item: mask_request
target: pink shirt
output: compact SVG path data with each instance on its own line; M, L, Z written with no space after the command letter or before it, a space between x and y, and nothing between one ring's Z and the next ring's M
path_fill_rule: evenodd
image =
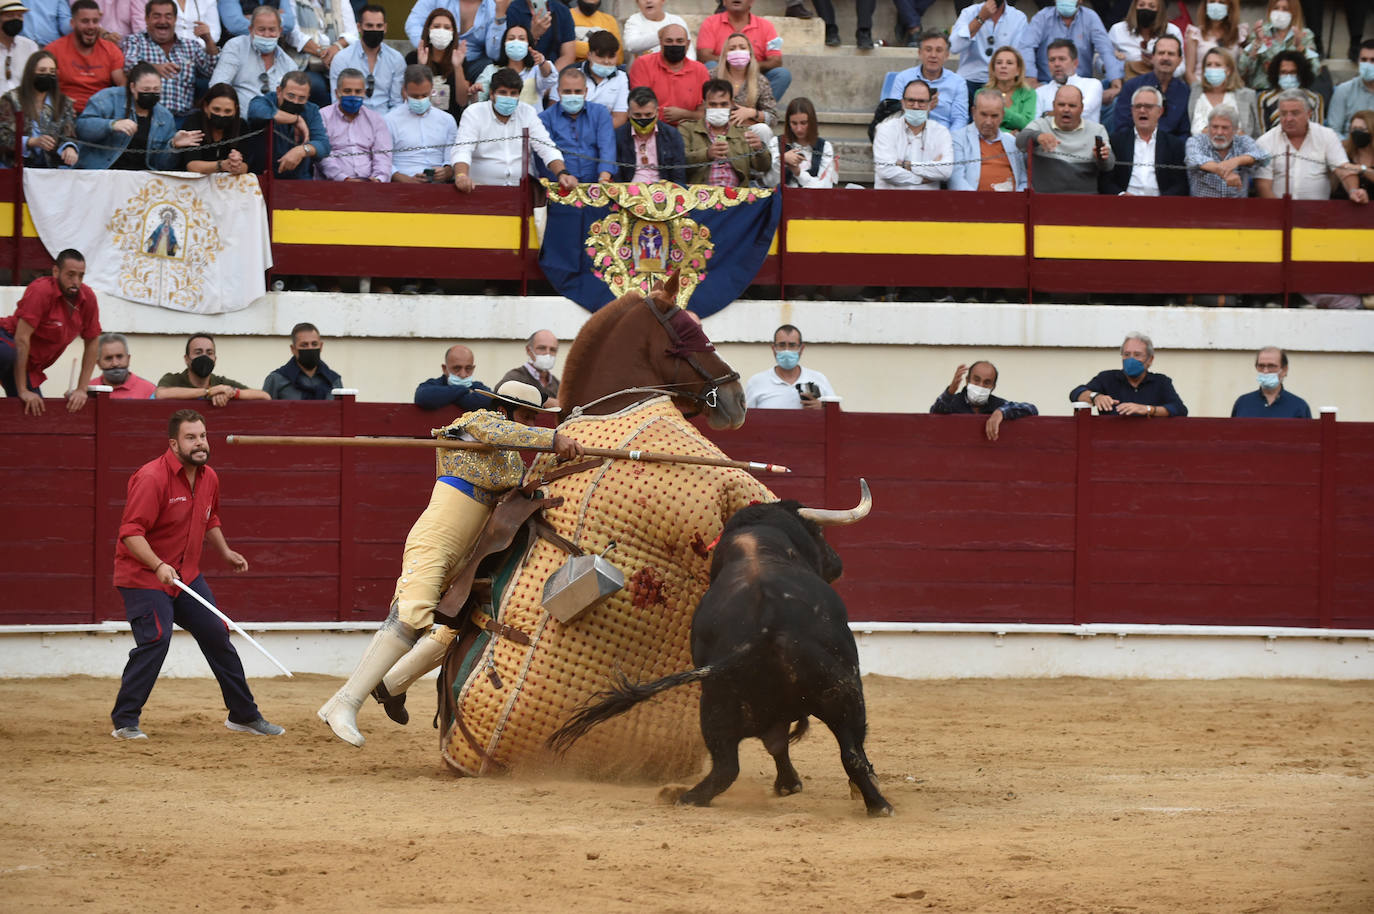
M657 155L657 130L645 138L633 132L633 127L631 134L636 156L636 170L632 178L634 182L650 183L660 180Z
M320 110L333 154L320 160L319 169L327 180L340 181L350 178L374 179L389 183L392 172L392 140L390 131L383 117L365 104L350 122L336 103ZM359 155L340 155L346 153L371 153Z
M124 383L114 387L113 392L107 395L114 399L145 399L154 398L156 386L151 382L130 372ZM91 385L108 385L101 374L97 374L87 383Z

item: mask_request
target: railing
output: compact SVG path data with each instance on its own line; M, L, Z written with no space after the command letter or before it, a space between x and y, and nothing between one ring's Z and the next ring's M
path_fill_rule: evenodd
M972 287L1023 290L1028 302L1037 294L1134 293L1267 294L1286 301L1290 292L1368 294L1374 291L1374 207L1335 201L1121 197L1046 194L780 188L784 205L774 247L754 283L777 288L781 299L796 285L867 285L909 287ZM296 275L518 281L522 292L539 278L532 186L478 188L465 196L449 186L277 180L264 176L276 273ZM15 276L52 265L23 207L22 168L15 168L10 181L0 181L0 262Z
M1173 623L1374 629L1374 423L1224 419L1146 420L1036 417L1003 424L999 442L987 442L979 417L844 413L832 404L824 412L753 410L741 431L706 433L733 457L786 462L796 474L764 480L779 495L833 508L854 504L861 475L872 485L876 508L864 522L829 533L847 567L840 587L854 621L1026 623ZM429 450L228 446L227 433L424 435L437 418L408 404L364 404L345 397L328 403L240 402L207 413L228 541L252 563L248 573L234 576L207 549L205 566L220 601L240 621L361 621L380 619L391 599L404 537L430 496L434 462ZM109 400L99 394L85 410L70 415L54 400L43 417L25 417L16 400L0 400L0 508L7 520L0 532L0 623L86 623L123 617L112 579L115 541L130 473L164 449L168 402Z

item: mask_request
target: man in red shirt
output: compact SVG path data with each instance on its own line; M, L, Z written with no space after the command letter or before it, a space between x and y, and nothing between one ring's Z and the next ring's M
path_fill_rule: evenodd
M97 364L102 373L90 379L89 385L109 385L115 389L108 395L113 399L149 399L155 397L156 387L152 382L134 374L129 370L130 356L126 336L116 333L103 333L98 340L98 357Z
M727 38L736 33L744 35L752 46L760 70L767 78L776 100L781 101L792 81L792 75L782 64L782 41L775 28L769 20L752 14L753 0L724 0L724 11L708 17L701 24L697 38L697 57L705 64L714 64L720 60Z
M701 88L711 76L703 64L686 58L689 37L685 27L669 23L659 30L660 52L640 55L631 67L629 78L631 88L647 86L653 90L659 102L659 118L665 123L675 126L683 120L696 120L702 117Z
M127 84L123 54L118 46L102 37L101 10L94 0L75 0L70 7L72 32L50 43L46 48L57 59L59 89L72 100L75 111L79 114L93 94L102 89Z
M215 599L199 568L203 545L207 540L235 571L247 571L248 561L228 546L220 526L218 477L208 465L209 447L204 418L194 410L182 409L170 416L168 450L136 471L130 480L116 548L113 580L121 595L136 644L129 656L111 718L115 740L147 739L139 726L140 716L169 648L174 623L193 635L219 683L229 713L224 725L232 731L279 736L285 729L262 719L225 623L173 583L180 578L212 605Z
M26 414L41 415L45 408L39 387L46 378L45 369L53 364L77 336L85 341L80 377L89 377L97 358L97 339L101 332L95 293L83 283L85 264L83 255L72 248L59 252L51 276L40 278L29 284L13 315L0 319L0 384L8 396L22 398ZM83 386L66 393L68 411L76 412L85 406L87 396Z

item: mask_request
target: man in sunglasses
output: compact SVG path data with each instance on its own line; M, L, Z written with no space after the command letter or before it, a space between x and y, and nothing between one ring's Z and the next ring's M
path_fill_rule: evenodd
M387 27L385 10L381 6L369 4L362 8L357 20L359 41L350 44L334 56L330 66L330 83L337 86L339 76L344 69L353 68L364 73L365 93L365 106L384 116L393 109L406 104L403 89L403 79L406 66L404 56L384 42Z

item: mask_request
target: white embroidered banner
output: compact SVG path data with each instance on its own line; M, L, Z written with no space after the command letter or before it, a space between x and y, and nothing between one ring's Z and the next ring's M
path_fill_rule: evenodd
M97 291L136 302L187 312L210 314L241 310L265 293L264 271L271 266L270 238L264 200L256 177L110 170L102 171L24 169L24 189L27 206L42 243L52 255L72 247L86 257L86 283Z

